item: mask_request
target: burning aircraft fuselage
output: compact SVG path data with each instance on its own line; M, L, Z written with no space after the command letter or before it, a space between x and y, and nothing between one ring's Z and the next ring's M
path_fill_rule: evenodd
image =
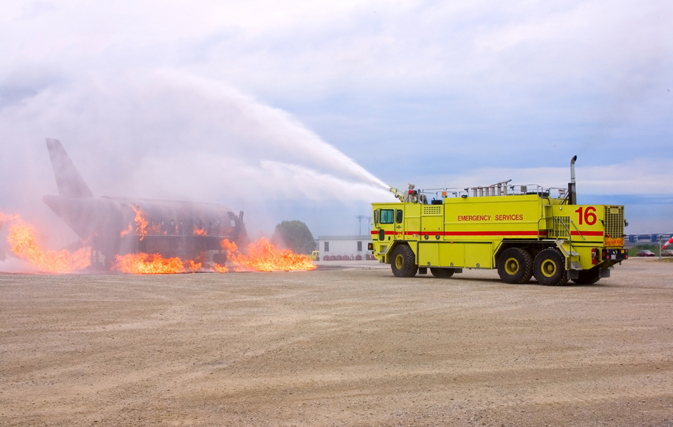
M220 204L108 197L95 198L58 140L46 139L59 192L58 196L44 195L44 202L83 240L87 241L92 249L92 264L103 262L109 267L116 256L131 253L158 253L165 257L180 257L186 259L194 259L205 255L207 251L219 251L213 255L213 262L223 264L227 254L221 250L221 240L226 239L236 242L242 247L247 246L248 240L242 212L237 215L230 209Z

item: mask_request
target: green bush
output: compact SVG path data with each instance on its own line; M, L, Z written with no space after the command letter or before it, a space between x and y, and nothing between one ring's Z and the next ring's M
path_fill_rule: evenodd
M310 254L317 246L312 234L306 225L306 224L301 221L296 220L292 221L283 221L277 225L271 240L276 246L287 248L298 254Z

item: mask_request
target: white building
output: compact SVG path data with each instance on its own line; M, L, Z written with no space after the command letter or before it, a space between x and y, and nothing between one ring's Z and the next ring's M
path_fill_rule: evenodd
M339 260L370 260L374 259L371 251L368 250L368 245L371 241L371 235L351 235L349 236L318 236L318 244L319 256L321 261Z

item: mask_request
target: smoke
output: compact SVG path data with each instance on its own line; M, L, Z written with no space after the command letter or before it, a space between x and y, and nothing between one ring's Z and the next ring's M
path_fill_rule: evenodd
M259 207L261 201L268 205L272 200L318 201L337 201L352 206L391 198L385 184L285 111L268 105L221 83L164 72L102 79L78 80L76 84L54 78L52 83L0 109L0 134L4 135L0 195L4 201L1 207L8 211L34 211L42 196L56 193L44 137L52 137L60 140L96 196L102 195L218 202L236 209ZM271 212L259 212L274 220L279 220L271 207Z
M7 273L25 273L34 274L38 272L28 261L23 260L13 257L9 257L4 260L0 259L0 271Z

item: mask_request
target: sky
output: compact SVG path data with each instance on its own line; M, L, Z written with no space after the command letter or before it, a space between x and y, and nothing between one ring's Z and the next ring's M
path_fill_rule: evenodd
M305 220L314 235L359 233L358 215L371 216L370 202L392 200L385 186L426 188L479 186L504 181L562 187L568 182L570 157L577 155L576 173L579 203L625 204L630 233L673 232L673 147L673 3L667 0L623 1L322 1L20 1L4 0L0 6L0 209L45 222L67 240L69 232L42 202L42 195L56 192L44 138L59 138L95 194L215 202L246 212L249 229L269 233L280 220Z

